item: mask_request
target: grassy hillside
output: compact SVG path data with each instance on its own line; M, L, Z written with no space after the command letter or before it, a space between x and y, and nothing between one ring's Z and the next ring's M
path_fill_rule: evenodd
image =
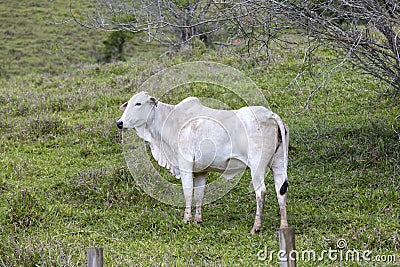
M94 1L63 1L59 0L47 1L0 1L0 77L6 78L15 75L23 75L31 73L46 73L53 74L70 73L74 69L83 65L96 63L103 60L105 47L103 41L107 40L109 33L80 27L72 18L71 13L78 19L84 21L86 15L94 11ZM149 44L139 47L137 40L141 35L127 41L125 47L127 57L137 56L138 52L144 52L156 53L160 50L156 44Z
M279 216L271 174L266 177L267 195L263 231L258 236L249 234L254 219L255 207L254 195L249 186L250 176L248 171L231 192L219 200L205 207L202 227L182 223L183 209L161 204L145 194L136 184L125 163L121 142L122 135L115 126L115 120L120 117L119 105L131 96L147 78L169 66L193 60L209 60L223 63L241 70L260 87L269 104L289 125L291 132L289 175L290 184L288 206L289 224L296 228L296 247L299 252L313 250L319 256L325 251L337 249L345 254L348 250L371 251L371 261L340 260L339 253L333 260L326 256L319 260L299 260L298 266L400 266L400 140L395 131L400 129L398 101L384 95L386 86L348 66L337 68L330 64L337 57L328 51L320 50L311 67L302 66L301 47L286 51L277 50L269 66L259 65L227 51L202 50L155 59L144 53L155 48L138 44L132 52L134 56L128 62L103 65L95 64L98 49L102 44L102 33L83 30L69 23L61 27L37 23L51 19L63 20L68 13L68 3L60 1L45 2L0 2L1 21L13 34L2 30L1 53L2 64L0 86L0 225L0 266L86 266L85 248L100 246L104 248L106 266L278 266L276 253L272 261L263 257L278 248L275 232L279 226ZM203 85L193 85L176 92L169 101L191 95L205 95L219 100L222 96ZM238 100L224 98L223 102L238 108ZM337 241L346 239L347 248L339 250ZM18 24L11 19L18 10ZM64 46L52 48L51 44L60 44ZM390 262L393 254L397 262Z
M1 76L5 77L18 74L24 74L32 72L41 73L41 72L58 73L70 71L72 65L80 64L84 62L95 62L96 54L100 52L102 38L104 38L105 34L80 28L70 20L69 7L69 2L65 1L2 1L0 4L0 24L2 25L0 35L1 43L0 55L1 61Z

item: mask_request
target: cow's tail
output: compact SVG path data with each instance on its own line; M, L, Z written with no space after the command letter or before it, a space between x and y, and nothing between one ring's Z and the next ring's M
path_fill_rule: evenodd
M288 128L279 116L275 114L275 118L278 125L279 130L281 137L281 143L283 151L283 163L284 171L286 175L286 178L283 184L280 189L280 194L283 195L287 192L288 186L287 170L288 164L288 157L289 137L289 132Z

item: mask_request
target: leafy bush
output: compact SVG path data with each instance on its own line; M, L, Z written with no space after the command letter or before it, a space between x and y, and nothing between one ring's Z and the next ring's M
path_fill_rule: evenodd
M102 61L108 63L116 61L125 61L125 59L124 48L126 43L129 39L133 38L134 34L126 31L114 31L109 34L107 38L103 42L104 47L103 48L103 56Z

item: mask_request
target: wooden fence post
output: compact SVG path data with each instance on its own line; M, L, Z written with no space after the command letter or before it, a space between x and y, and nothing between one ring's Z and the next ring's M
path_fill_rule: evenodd
M88 248L87 251L87 255L88 267L103 267L103 248Z
M280 263L280 267L296 267L296 258L297 254L295 250L295 229L293 228L282 228L278 230L279 240L279 247L280 251L279 253Z

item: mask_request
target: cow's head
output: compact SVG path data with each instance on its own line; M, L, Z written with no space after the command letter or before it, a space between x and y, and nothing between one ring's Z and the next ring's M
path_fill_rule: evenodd
M129 101L120 106L120 110L123 110L124 112L121 118L117 122L117 127L121 129L126 128L124 129L136 128L141 126L145 124L148 118L151 111L157 104L156 98L150 96L145 92L140 92L132 97Z

